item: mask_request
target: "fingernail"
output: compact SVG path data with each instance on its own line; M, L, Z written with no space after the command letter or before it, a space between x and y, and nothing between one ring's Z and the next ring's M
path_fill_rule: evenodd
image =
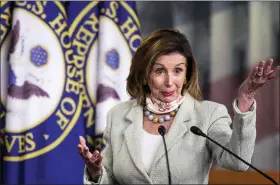
M100 155L98 153L94 153L94 155L96 158Z

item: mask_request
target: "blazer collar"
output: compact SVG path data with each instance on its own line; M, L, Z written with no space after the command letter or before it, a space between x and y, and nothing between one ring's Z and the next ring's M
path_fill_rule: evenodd
M141 150L143 122L143 107L137 104L135 99L134 102L129 112L125 117L126 121L130 122L130 123L124 132L124 137L127 147L129 153L133 161L135 166L143 177L145 177L148 183L153 183L144 168L142 163ZM188 131L187 123L191 120L191 116L193 112L195 100L187 93L184 95L185 99L181 105L168 132L165 137L166 142L167 146L167 150L170 150ZM156 155L151 167L151 175L154 167L158 160L159 160L165 155L164 145L161 145Z
M143 121L143 107L137 104L136 100L134 100L132 107L128 113L125 117L126 121L130 123L126 129L124 131L124 139L127 146L127 149L130 156L141 177L139 178L143 179L143 176L146 181L144 184L153 184L147 173L144 168L142 161L141 150L142 135Z

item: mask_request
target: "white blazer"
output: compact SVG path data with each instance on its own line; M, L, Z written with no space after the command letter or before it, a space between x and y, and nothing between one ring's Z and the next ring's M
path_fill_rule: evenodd
M214 159L221 167L237 171L246 171L249 167L210 141L202 137L193 134L190 130L190 126L197 126L210 137L229 149L250 163L254 148L256 136L256 101L247 113L241 113L237 107L235 99L233 103L234 113L234 119L232 121L225 106L211 101L197 101L188 94L186 94L185 99L176 115L169 131L165 136L169 158L170 167L172 180L172 184L207 184L209 172ZM143 124L143 108L137 104L135 99L117 105L108 112L106 129L104 135L107 143L103 153L103 173L97 184L168 184L167 168L164 145L161 145L153 161L151 168L150 175L146 172L142 163L141 152L141 131ZM85 169L84 176L84 184L96 184L89 180L87 173ZM229 128L231 123L233 129ZM149 155L149 151L145 152Z

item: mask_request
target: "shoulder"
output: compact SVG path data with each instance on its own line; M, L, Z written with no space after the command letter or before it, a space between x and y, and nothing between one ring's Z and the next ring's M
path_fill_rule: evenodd
M213 109L224 107L226 106L217 102L207 100L201 101L197 101L196 99L196 106L199 108L206 109L204 108Z
M131 110L132 107L137 105L137 103L135 99L131 100L130 100L119 103L110 109L108 113L109 114L113 116L116 115L122 115L126 113L130 110Z
M227 114L228 112L228 111L225 105L212 101L206 100L202 101L195 101L195 111L199 114L203 114L212 115L216 112L220 112L220 113L222 112Z

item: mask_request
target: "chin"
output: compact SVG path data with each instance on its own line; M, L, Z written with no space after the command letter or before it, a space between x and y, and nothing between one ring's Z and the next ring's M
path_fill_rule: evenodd
M177 97L175 96L172 96L168 97L162 97L161 100L162 102L167 103L173 102L173 101L177 99Z

